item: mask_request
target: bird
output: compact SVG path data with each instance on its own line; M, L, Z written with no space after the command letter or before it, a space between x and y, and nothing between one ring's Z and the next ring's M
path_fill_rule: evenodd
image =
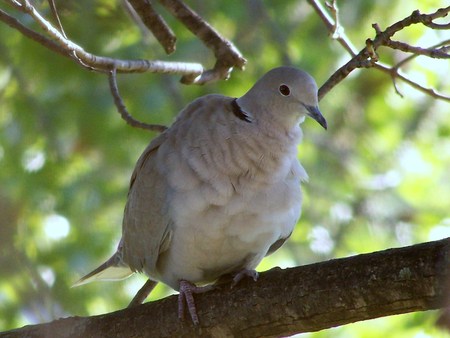
M193 323L200 324L193 295L210 290L216 282L229 275L234 285L247 276L257 280L258 274L255 269L262 259L282 246L290 236L301 214L302 196L301 183L309 177L297 158L297 147L302 138L301 124L308 115L327 130L327 122L318 107L317 85L313 77L303 70L289 66L281 66L268 71L242 97L234 98L212 93L198 98L184 108L171 126L151 141L138 160L131 178L122 226L122 236L116 252L103 264L79 280L75 286L98 280L120 280L136 272L145 273L151 281L163 283L178 291L178 318L183 319L186 304Z

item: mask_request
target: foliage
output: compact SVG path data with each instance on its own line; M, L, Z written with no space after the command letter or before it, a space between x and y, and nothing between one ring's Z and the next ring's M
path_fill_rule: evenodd
M70 60L56 55L24 37L18 32L2 24L0 32L0 330L51 320L62 316L99 314L124 307L144 281L144 277L133 277L121 283L100 283L72 289L71 284L113 252L120 236L120 225L130 175L136 160L154 134L128 127L117 114L104 75L87 71ZM277 265L284 267L410 244L450 236L449 202L450 198L450 134L449 103L435 100L398 82L403 98L396 94L390 78L374 70L360 70L331 91L321 102L321 110L328 119L329 129L326 133L310 120L304 123L304 141L299 147L299 156L311 179L304 187L305 199L302 218L289 242L278 252L263 261L258 269L265 270ZM201 87L180 85L176 76L148 74L118 76L119 85L128 109L137 119L154 123L170 124L176 114L186 103L203 94L217 92L232 96L242 95L264 71L281 64L291 63L312 73L320 85L349 58L340 46L329 37L320 20L305 1L191 1L190 5L224 35L236 44L248 61L246 71L234 71L229 80ZM213 57L192 34L170 17L166 16L178 37L177 52L167 57L153 38L139 29L126 14L120 2L82 0L75 2L65 1L58 5L67 35L90 52L113 57L192 61L212 65ZM374 34L371 24L377 22L384 27L408 15L415 9L427 12L445 4L440 1L343 1L339 3L342 26L359 49ZM434 327L435 313L415 313L408 315L380 319L307 335L313 337L377 337L386 334L397 337L436 337L445 335ZM450 93L450 63L418 57L403 69L424 84ZM448 38L448 32L406 29L403 36L413 44L427 47ZM387 52L380 57L387 62L401 61L401 54ZM170 290L160 285L150 299L164 297ZM49 16L49 11L44 2L40 8Z

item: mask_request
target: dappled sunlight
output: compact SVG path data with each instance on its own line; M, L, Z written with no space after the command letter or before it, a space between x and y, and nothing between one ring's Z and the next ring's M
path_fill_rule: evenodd
M44 152L40 150L34 149L28 149L23 155L22 160L22 164L24 168L27 172L35 172L41 170L44 165L46 161L46 157Z
M438 240L450 237L450 218L446 218L439 224L431 228L429 232L429 236L428 237L430 241Z
M333 205L330 209L330 215L333 220L339 223L345 223L350 221L353 217L353 213L352 209L350 205L346 203L341 202Z
M56 277L55 273L53 269L47 266L39 266L38 269L38 271L43 281L50 287L51 287L54 285L56 278Z
M311 241L309 245L312 251L319 254L329 254L333 249L335 245L333 239L332 239L328 230L322 226L314 226L307 238Z
M399 171L395 170L390 170L385 173L374 175L368 179L364 182L364 186L369 189L376 190L382 190L390 188L394 188L398 186L402 181L402 176Z
M67 218L63 216L57 214L53 214L46 217L43 222L45 235L49 238L53 240L58 240L64 238L69 235L70 229L70 224Z
M433 172L433 168L432 164L425 160L418 149L411 144L404 144L398 154L399 156L399 162L400 166L405 174L411 174L421 176L430 176Z

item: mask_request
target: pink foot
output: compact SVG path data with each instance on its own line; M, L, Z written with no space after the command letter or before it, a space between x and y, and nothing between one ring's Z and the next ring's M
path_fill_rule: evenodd
M215 287L211 285L202 287L198 287L195 285L185 280L180 280L179 292L178 301L178 317L180 320L184 320L185 304L186 303L193 323L198 326L199 321L195 304L193 294L206 292L211 290Z
M231 285L231 289L232 288L238 284L244 277L249 277L253 279L256 282L259 276L258 272L255 270L244 269L239 272L233 277L233 281Z

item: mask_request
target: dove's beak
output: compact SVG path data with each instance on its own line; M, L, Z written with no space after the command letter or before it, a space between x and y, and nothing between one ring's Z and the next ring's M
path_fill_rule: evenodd
M315 120L326 130L327 128L327 124L326 119L325 119L320 111L317 106L311 106L305 105L306 110L308 111L307 115Z

